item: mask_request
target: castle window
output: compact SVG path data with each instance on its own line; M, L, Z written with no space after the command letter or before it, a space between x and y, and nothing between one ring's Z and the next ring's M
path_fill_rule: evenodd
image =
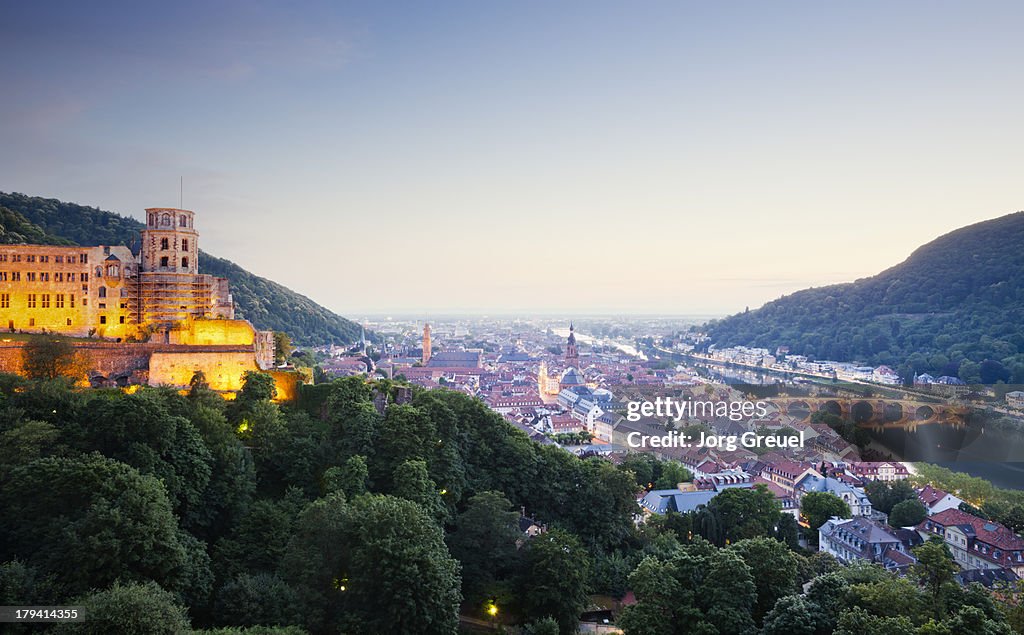
M28 294L27 299L27 308L36 308L36 294Z
M169 265L169 261L168 257L164 256L166 257L161 257L160 262L160 267L168 267Z
M181 264L182 268L186 268L189 266L187 257L183 257L181 260Z
M32 282L36 281L37 277L35 272L27 272L26 277L27 281Z
M127 303L123 302L122 301L119 305L119 308L124 309L128 308L127 307Z
M7 262L8 260L8 255L6 254L0 254L0 262Z
M183 214L179 216L179 226L182 227L187 227L187 216Z
M69 298L70 304L70 308L74 308L75 306L75 295L71 294Z
M99 278L102 277L102 267L98 265L95 268L94 273L95 277Z
M44 282L48 282L50 279L50 274L47 272L42 272L38 275L40 276L40 281Z
M21 273L16 271L12 272L11 273L11 280L14 281L20 281L21 279Z
M88 262L88 255L84 253L79 255L79 260L80 264L87 264Z
M149 216L149 223L152 227L156 225L156 214L151 213Z
M57 282L63 282L64 278L64 274L61 272L55 272L54 275L54 280Z
M106 324L106 316L100 316L99 321L100 324Z
M11 260L13 262L21 262L21 255L19 254L16 254L12 255Z
M55 308L64 308L65 305L64 294L56 294L55 299Z
M0 308L10 308L10 294L0 294Z
M76 278L76 274L74 273L68 273L67 276L67 281L70 282L75 282Z
M160 249L163 250L168 250L169 248L169 239L167 238L162 238L161 240L161 244Z
M107 296L107 291L106 287L105 287L100 286L98 290L98 297L102 298L106 298Z
M106 275L109 277L115 277L113 278L119 277L120 273L118 265L108 265Z
M83 282L87 282L89 279L89 274L87 273L82 273L81 276L81 281Z
M108 256L110 253L110 247L108 246L104 246L103 249L103 254L104 256Z
M66 323L67 326L71 326L72 324L72 320L71 318L67 318Z
M49 256L45 255L41 255L39 258L39 262L42 263L47 263L49 259Z
M121 324L125 324L125 316L121 315L119 318L119 323Z
M182 239L182 251L189 251L189 243L188 239Z
M7 272L0 272L0 281L7 281Z
M161 226L169 227L172 223L170 214L165 213L161 217Z
M35 255L28 255L26 258L26 262L33 263L37 260Z
M50 294L41 294L41 308L46 309L50 308Z
M29 321L29 325L30 327L34 327L35 325L35 318L30 318Z
M54 262L57 264L63 264L64 260L64 256L62 255L56 255L54 258Z

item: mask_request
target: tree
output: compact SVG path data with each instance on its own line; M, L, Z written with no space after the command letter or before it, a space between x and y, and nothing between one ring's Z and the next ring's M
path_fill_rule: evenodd
M6 510L0 517L0 561L10 560L15 554L42 572L57 574L66 595L79 594L93 588L103 588L117 580L154 581L171 591L183 591L198 582L189 577L193 557L174 516L163 485L154 477L142 475L132 467L96 454L73 458L43 458L12 470L0 493L0 509Z
M396 467L393 478L393 495L412 501L422 506L429 516L442 526L447 517L447 510L436 485L429 476L426 461L422 460L408 460Z
M829 492L808 492L801 500L801 514L806 520L811 531L809 538L813 543L817 544L817 530L832 517L849 518L851 514L849 506L839 497Z
M881 617L872 615L860 607L853 607L840 615L834 635L914 635L915 631L912 622L905 617Z
M765 617L761 635L815 635L818 631L818 620L815 614L817 607L799 595L789 595L779 599Z
M956 566L947 547L941 538L932 537L928 541L912 550L918 561L912 568L912 573L928 594L930 606L933 614L937 620L941 620L945 613L946 607L946 597L948 593L948 586L953 582Z
M780 598L796 591L797 571L797 561L795 555L782 543L770 538L743 539L728 548L739 555L751 570L757 591L757 599L753 614L755 622L760 623L767 612L772 609Z
M310 504L301 514L283 566L287 578L305 600L307 625L312 631L335 630L358 632L446 633L456 631L461 598L458 562L451 558L444 544L441 530L420 506L410 501L389 496L364 495L347 504L342 494L331 494Z
M348 458L343 465L329 468L324 474L324 487L325 493L339 491L343 493L347 499L351 500L360 495L367 492L368 470L366 457L359 455L355 455Z
M88 368L87 361L76 350L75 346L66 339L49 335L33 335L26 343L23 349L23 370L30 379L49 380L64 378L75 381L84 380Z
M243 573L228 581L219 591L216 604L215 613L217 620L225 624L242 626L257 625L283 626L300 622L300 604L298 596L292 588L275 575L267 574L252 575Z
M629 583L637 599L637 603L625 609L616 623L627 633L649 635L672 635L675 630L677 612L685 610L680 601L683 596L683 587L676 578L678 572L675 566L649 555L641 562L630 576Z
M660 473L655 483L655 489L674 489L682 482L692 481L693 477L691 473L679 461L663 461L660 466Z
M774 496L762 484L750 489L742 488L728 489L714 497L706 506L709 512L719 519L722 537L727 541L732 541L773 535L780 512L780 507Z
M462 593L471 605L497 594L495 587L497 583L510 579L513 573L517 554L516 541L520 536L517 525L518 514L511 510L511 503L498 491L486 491L475 495L469 499L465 510L456 517L454 531L448 535L447 540L451 554L462 563Z
M274 380L270 374L262 372L249 370L245 372L243 376L243 385L237 396L236 401L240 406L250 404L261 401L270 401L276 397L276 388Z
M279 364L285 362L294 350L292 344L291 339L288 334L282 331L274 331L273 334L275 349L275 362Z
M897 504L893 507L888 519L889 525L895 527L904 527L915 526L922 522L927 517L927 511L923 504L918 500L906 500Z
M715 625L721 635L739 635L748 633L754 629L752 613L757 600L757 590L750 568L737 554L729 550L719 550L711 559L711 563L704 581L703 589L706 593L703 608L710 623Z
M577 536L559 529L553 529L527 541L523 549L523 564L519 594L526 619L555 618L563 632L574 632L577 628L580 614L586 607L588 600L588 583L591 563L589 556Z
M86 617L86 621L63 624L66 632L84 635L106 635L110 633L145 633L155 635L176 635L191 631L185 607L178 604L173 594L163 589L154 582L123 584L116 581L109 589L86 596L73 603L82 606Z
M923 604L921 594L916 584L904 578L891 575L887 575L878 581L870 583L853 584L849 590L850 604L863 608L875 616L894 617L905 616L916 622L922 621L923 615Z

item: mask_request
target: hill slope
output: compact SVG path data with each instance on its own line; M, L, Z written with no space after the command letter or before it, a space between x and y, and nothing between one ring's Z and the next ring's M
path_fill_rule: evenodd
M286 331L296 343L308 344L353 342L359 337L360 326L319 305L310 299L270 280L255 275L231 262L200 251L200 271L229 279L238 317L248 319L259 329ZM51 244L111 245L121 244L137 247L142 223L134 219L94 208L15 193L0 193L0 242L21 242Z
M1024 382L1024 211L954 230L914 251L906 261L878 274L855 282L803 290L768 303L756 310L734 315L706 325L712 342L724 347L738 344L768 347L789 346L792 354L803 354L821 359L852 360L901 366L902 371L960 374L962 379L990 382L1000 379Z

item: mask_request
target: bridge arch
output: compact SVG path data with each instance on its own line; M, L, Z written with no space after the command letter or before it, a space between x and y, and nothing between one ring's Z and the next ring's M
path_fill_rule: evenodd
M855 423L864 423L869 421L875 417L874 407L868 401L858 401L852 405L851 412L852 418Z
M922 421L930 419L935 416L935 410L930 406L925 405L917 408L914 413L914 418L919 421Z
M904 416L904 412L902 404L895 402L890 402L885 405L884 412L884 419L888 422L894 422L902 420Z
M787 408L787 414L795 418L802 420L807 418L811 412L811 407L806 401L799 400L790 402Z
M821 404L819 408L819 411L836 416L842 416L842 406L837 400L828 400Z

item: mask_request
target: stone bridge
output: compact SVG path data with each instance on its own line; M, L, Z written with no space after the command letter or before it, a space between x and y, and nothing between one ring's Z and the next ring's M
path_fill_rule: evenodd
M827 397L776 397L765 400L774 404L782 412L802 422L808 421L815 412L822 411L850 420L865 427L878 428L896 427L900 428L915 427L920 424L933 423L943 423L963 426L968 409L963 406L906 399Z

